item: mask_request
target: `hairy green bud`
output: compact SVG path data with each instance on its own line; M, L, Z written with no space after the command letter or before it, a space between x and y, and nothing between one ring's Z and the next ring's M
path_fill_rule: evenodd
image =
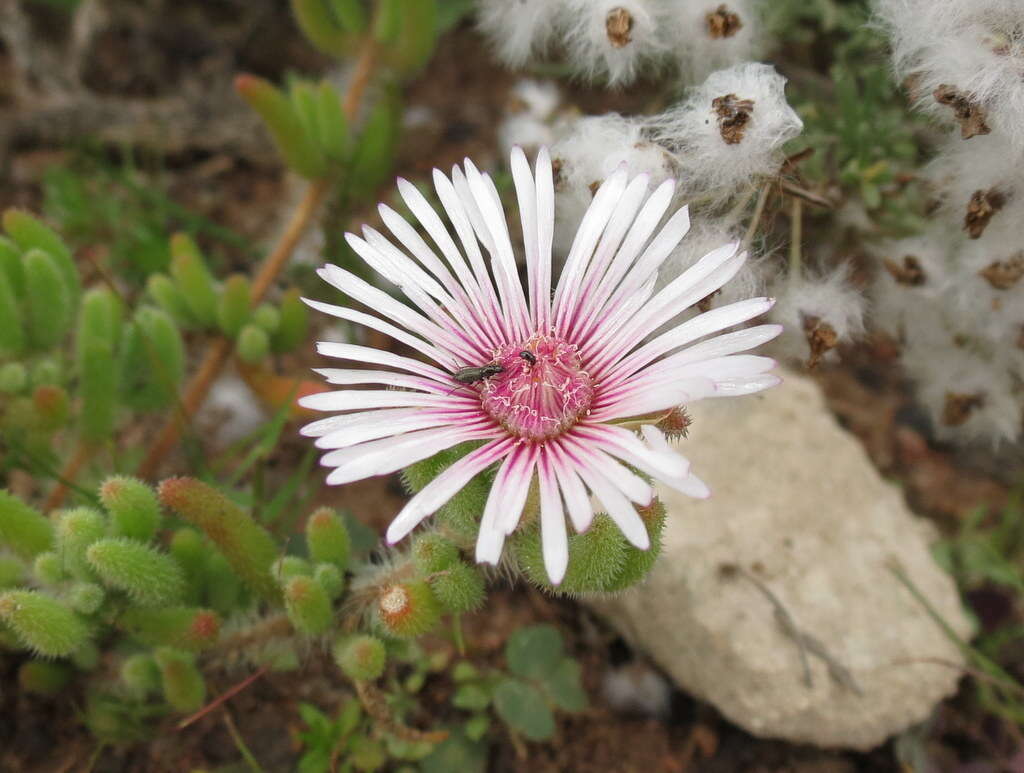
M398 583L388 586L381 591L377 606L378 619L386 632L400 638L412 638L423 634L435 626L440 617L441 609L430 587L426 582Z
M110 516L111 533L115 536L127 537L143 542L148 542L155 536L161 517L159 504L154 490L139 479L126 476L113 476L106 479L101 486L99 492L100 500Z
M270 534L249 515L213 487L192 478L172 478L160 484L158 495L163 504L200 529L216 544L240 578L261 597L275 602L281 599L280 589L270 569L277 557L277 544Z
M23 257L26 285L25 295L27 315L25 320L28 337L33 347L38 350L48 350L60 344L70 325L72 302L68 288L53 257L40 249L31 249Z
M85 615L90 615L99 610L105 600L105 593L102 587L96 583L86 582L78 582L71 587L68 593L68 601L72 608Z
M234 274L224 282L218 302L217 314L218 324L222 333L229 338L234 339L238 336L243 326L249 321L251 314L251 289L248 277L242 274Z
M322 633L330 627L333 616L332 606L325 590L313 577L298 575L290 578L284 584L284 597L286 609L290 620L295 628L300 632L313 635Z
M88 547L105 536L106 524L104 517L98 511L84 507L61 513L58 520L56 532L58 553L63 560L65 569L73 576L83 579L90 579L94 576L84 555Z
M199 321L190 309L182 292L170 277L165 274L152 274L147 281L147 292L160 307L178 324L186 329L195 327Z
M191 237L184 233L175 233L171 239L171 257L170 272L190 312L205 327L212 327L216 325L218 300L216 286L199 249Z
M451 565L431 578L430 585L439 602L446 611L454 613L467 613L480 608L485 600L485 582L482 573L475 567L461 561Z
M99 443L109 438L113 431L117 412L118 370L116 366L115 351L121 328L119 302L108 289L95 289L86 293L79 317L76 338L76 356L82 405L79 417L80 429L83 440L92 443Z
M257 364L266 358L270 350L270 340L266 330L253 323L247 323L241 330L237 340L237 352L242 361L251 364Z
M163 646L154 652L154 658L160 671L161 685L165 699L176 710L182 712L194 712L202 706L205 699L206 691L205 683L201 674L195 664L195 657L191 654Z
M314 579L323 587L329 598L333 600L338 598L344 590L345 582L344 577L336 565L327 563L320 563L315 566L313 574Z
M63 562L57 553L52 551L47 551L37 555L34 560L33 565L33 574L39 583L45 585L55 585L61 582L64 578L64 566Z
M30 559L39 553L50 549L54 543L52 525L43 515L17 497L6 490L0 489L0 544L4 544L21 557Z
M220 616L212 610L180 606L164 607L133 607L128 609L117 619L116 624L144 644L155 646L164 645L191 651L203 650L215 644L220 634L221 624Z
M414 539L411 551L413 560L416 567L421 573L429 574L441 571L449 567L460 559L460 554L456 545L446 538L435 532L426 532L419 535Z
M312 567L308 561L298 556L283 556L275 561L272 567L273 574L279 583L283 585L292 577L301 575L308 576L312 576Z
M23 644L39 654L49 657L62 657L72 654L87 642L88 628L84 621L63 603L38 591L14 590L0 594L0 620L6 624Z
M335 661L344 674L352 680L361 681L370 681L378 679L383 673L386 663L386 652L384 644L380 639L372 636L359 634L346 637L338 641L333 648L333 654Z
M346 570L350 558L351 546L351 537L341 517L331 508L324 507L318 509L311 514L306 522L305 533L308 552L314 562L334 564L342 573Z
M647 550L640 550L631 545L626 546L625 560L622 570L613 582L609 583L606 589L613 592L631 587L644 578L653 566L661 551L662 545L662 535L666 514L664 506L659 499L655 499L648 507L637 509L645 524L651 543Z
M81 291L81 281L71 252L57 233L43 222L24 211L10 208L3 214L3 227L23 253L37 248L51 256L65 286L70 311L77 305Z
M86 559L91 567L106 585L126 593L137 603L149 606L159 606L178 603L184 595L184 579L180 568L174 560L151 546L125 538L107 538L93 543L86 551Z

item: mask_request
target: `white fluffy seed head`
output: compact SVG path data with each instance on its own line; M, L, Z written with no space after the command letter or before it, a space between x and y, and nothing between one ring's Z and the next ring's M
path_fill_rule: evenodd
M477 17L480 29L489 39L499 59L511 67L520 67L532 58L546 54L562 24L561 17L564 13L564 2L560 0L479 0Z
M673 7L667 15L669 22L663 34L680 42L673 49L686 82L698 82L714 71L740 62L757 60L761 45L761 26L757 4L751 0L683 0L667 4Z
M679 106L652 120L650 130L654 139L672 151L680 168L682 183L690 195L726 198L740 186L750 184L751 179L776 174L783 160L782 145L802 132L802 122L786 101L784 90L786 80L769 65L747 63L713 73Z
M588 79L604 80L614 86L632 82L640 72L663 58L668 48L668 42L662 33L666 19L662 17L664 4L650 0L567 0L567 17L565 39L568 59L574 70Z
M543 146L550 146L556 139L555 123L558 110L561 104L561 95L556 83L523 78L512 88L510 108L498 129L499 142L505 155L509 154L514 146L521 147L531 158Z
M550 150L555 172L556 211L554 253L563 257L567 253L583 215L590 204L597 187L623 163L627 164L631 175L645 173L649 175L651 190L666 180L678 176L671 156L663 148L646 138L640 121L611 113L603 116L580 118L570 125Z
M1006 136L1018 153L1024 152L1024 32L1020 0L875 0L875 12L891 35L895 68L899 76L907 78L920 108L960 129L962 138L967 138L990 131Z
M836 345L856 339L864 333L864 296L849 281L848 269L845 265L819 276L797 277L780 277L771 289L777 300L770 314L772 321L782 324L786 332L773 343L773 348L779 357L811 362L834 357L833 349Z

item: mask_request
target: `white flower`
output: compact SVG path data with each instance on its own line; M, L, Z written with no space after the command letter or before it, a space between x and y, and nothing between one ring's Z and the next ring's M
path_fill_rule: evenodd
M369 390L346 389L303 397L302 406L337 414L305 426L303 433L317 438L331 485L388 474L466 441L484 441L413 496L387 529L388 542L401 540L488 466L499 465L480 523L476 551L477 561L498 563L504 542L520 522L532 480L537 479L544 563L553 584L562 581L568 561L566 515L578 533L588 529L593 519L592 495L636 548L649 548L648 532L635 506L649 506L655 490L637 471L692 496L705 497L709 491L653 425L681 404L702 398L750 394L777 384L772 359L743 353L777 336L780 326L764 325L716 335L766 312L773 303L768 297L747 299L691 318L656 336L651 335L731 279L747 259L734 242L715 249L658 292L655 288L659 267L690 228L687 209L678 210L658 229L673 199L674 184L667 180L650 193L647 174L631 178L622 166L597 189L560 276L553 281L551 248L555 218L553 174L547 151L541 150L534 171L518 148L510 158L520 214L526 271L524 290L496 186L469 161L447 177L435 169L434 184L452 231L413 185L400 179L399 193L434 245L389 207L380 205L381 218L401 247L371 228L345 236L356 253L407 296L405 304L337 266L326 265L319 275L375 314L309 300L312 307L382 332L422 355L423 360L353 344L320 343L319 353L361 364L361 369L321 369L330 384L380 386ZM624 425L641 426L641 438Z

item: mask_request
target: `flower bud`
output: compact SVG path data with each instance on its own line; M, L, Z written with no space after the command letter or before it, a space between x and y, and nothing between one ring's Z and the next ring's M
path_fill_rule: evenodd
M211 486L191 478L174 478L166 480L160 485L158 495L162 503L199 528L216 544L239 577L261 597L271 600L280 600L280 589L271 571L271 566L277 557L278 545L268 532L232 501Z
M52 524L40 513L19 498L5 490L0 489L0 543L8 547L15 553L24 558L30 558L51 548L54 542Z
M126 593L136 602L148 606L162 606L180 601L184 592L184 580L180 567L172 558L147 545L125 538L106 538L93 543L86 551L86 558L89 564L106 585Z
M351 549L351 537L341 517L332 509L324 507L313 512L308 518L305 529L307 546L310 557L316 562L334 564L342 573L347 568Z
M0 594L0 620L6 624L23 644L41 655L49 657L60 657L69 655L87 643L88 629L84 621L70 609L59 601L38 591L15 590Z
M218 302L217 313L217 319L221 332L229 338L236 339L242 328L249 320L251 313L251 287L247 276L243 274L234 274L224 282Z
M345 581L342 574L336 565L327 563L321 563L316 565L313 575L314 579L323 587L329 598L333 600L338 598L344 590Z
M212 610L182 606L158 607L131 607L118 617L116 624L144 644L152 646L164 645L191 651L203 650L215 644L220 634L221 624L220 616Z
M253 323L248 323L241 330L237 340L237 352L242 361L249 364L257 364L266 358L270 349L270 340L266 330Z
M93 574L85 557L86 550L95 542L103 538L106 532L106 522L102 515L97 511L87 507L81 507L61 514L58 520L56 529L57 551L64 563L65 570L74 577L85 579L93 579Z
M308 576L312 576L312 568L309 562L302 558L297 556L283 556L275 561L271 570L274 576L282 586L292 577L301 575Z
M102 587L95 583L87 582L78 582L71 587L68 594L68 602L74 610L89 616L99 610L105 599L105 593Z
M40 584L45 585L55 585L61 582L64 578L64 564L60 557L56 552L50 551L46 551L37 555L33 563L33 575Z
M413 542L411 552L415 566L422 574L430 574L444 570L459 560L460 554L456 545L441 535L435 532L427 532L417 536Z
M389 634L402 638L412 638L427 632L438 622L440 615L440 607L429 585L421 581L390 585L382 590L378 600L378 617L383 627Z
M354 635L339 640L333 649L333 653L335 661L344 674L352 680L361 681L370 681L378 679L383 673L386 663L386 651L383 642L378 638L367 635Z
M101 486L99 492L100 500L110 516L111 530L112 534L131 538L146 543L154 537L161 517L159 503L153 489L138 479L126 476L113 476L106 479Z
M480 608L485 600L485 584L483 576L478 569L459 560L430 579L430 585L439 602L446 611L457 614L470 612Z
M322 633L332 624L333 610L325 589L312 577L300 575L290 578L284 585L284 597L286 609L290 620L298 632L314 635Z

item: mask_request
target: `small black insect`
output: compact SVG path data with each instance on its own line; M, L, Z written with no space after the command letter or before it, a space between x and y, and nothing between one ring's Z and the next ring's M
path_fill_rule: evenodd
M490 364L482 366L461 368L452 375L453 379L463 384L471 384L488 379L504 371L504 367L499 364Z
M531 351L524 350L519 353L519 357L528 362L531 366L536 365L537 361L536 357Z

